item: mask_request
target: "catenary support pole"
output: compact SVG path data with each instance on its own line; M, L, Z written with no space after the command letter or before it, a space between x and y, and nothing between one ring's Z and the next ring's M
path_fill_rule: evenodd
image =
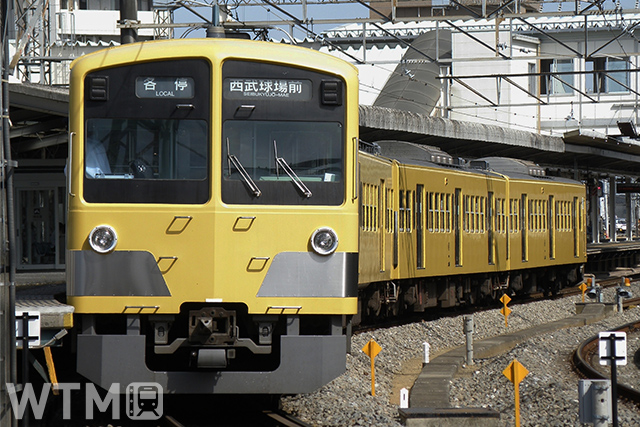
M1 63L2 67L1 92L1 117L0 121L1 127L3 159L2 167L3 173L2 179L3 191L2 207L6 220L3 224L4 230L4 238L1 244L5 253L3 259L3 279L5 301L4 302L3 322L7 332L4 336L6 348L3 349L3 357L6 357L3 369L8 371L9 380L2 383L2 391L6 386L6 382L17 384L17 370L15 332L15 277L16 257L15 220L13 175L14 163L11 157L11 152L9 126L9 47L8 39L10 14L8 9L12 2L7 1L1 3L0 23L1 27L0 35L2 43ZM3 421L12 426L17 426L17 421L8 410L3 416Z

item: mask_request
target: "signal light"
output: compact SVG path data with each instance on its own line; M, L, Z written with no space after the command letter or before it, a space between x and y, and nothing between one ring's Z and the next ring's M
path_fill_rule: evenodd
M586 293L586 294L589 298L593 299L597 302L602 302L602 289L599 285L595 285L590 287L589 288Z
M617 290L617 294L620 298L624 298L627 299L632 297L632 292L626 289L622 288L618 288Z

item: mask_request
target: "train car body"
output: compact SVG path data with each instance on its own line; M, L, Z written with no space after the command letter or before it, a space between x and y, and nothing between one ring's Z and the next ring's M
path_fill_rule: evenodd
M356 68L336 58L306 49L268 43L219 39L143 42L100 51L74 61L71 71L67 296L81 329L77 333L77 371L106 390L116 383L123 389L131 382L159 383L166 393L294 393L314 390L345 371L347 341L342 322L357 311L358 206L355 164L358 130L358 84Z
M403 311L423 311L429 307L450 307L498 297L504 293L554 292L579 280L586 260L585 189L583 184L572 180L542 176L542 170L531 163L501 158L487 158L457 167L452 157L437 149L399 141L380 141L378 155L362 152L359 159L361 180L360 269L361 315L370 318L393 315Z

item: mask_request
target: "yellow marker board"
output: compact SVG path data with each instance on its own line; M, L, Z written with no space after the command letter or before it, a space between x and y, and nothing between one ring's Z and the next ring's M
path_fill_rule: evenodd
M508 295L504 294L499 300L503 303L503 307L500 311L500 312L505 318L505 327L508 327L508 321L507 319L511 312L511 309L507 307L507 305L511 300L511 299Z
M582 302L585 302L585 293L588 288L586 284L585 283L581 283L579 286L580 291L581 289L582 295Z
M526 376L529 372L524 366L514 359L514 361L502 372L508 380L514 384L515 406L515 423L516 427L520 427L520 418L519 395L519 384Z
M378 344L372 339L361 349L365 354L370 357L371 361L371 384L372 396L375 396L375 380L374 361L375 357L382 349L379 344Z
M372 359L379 353L382 349L379 344L378 344L372 339L366 344L365 345L362 349L363 352Z

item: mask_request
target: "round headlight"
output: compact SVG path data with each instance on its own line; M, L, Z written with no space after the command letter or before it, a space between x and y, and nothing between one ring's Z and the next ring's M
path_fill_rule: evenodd
M91 232L89 236L89 242L92 249L99 253L107 253L113 250L117 243L117 235L115 231L111 226L105 225L101 225L94 228Z
M337 249L338 243L338 237L334 230L330 228L326 227L318 229L312 234L311 239L311 246L315 252L321 255L328 255L332 253Z

